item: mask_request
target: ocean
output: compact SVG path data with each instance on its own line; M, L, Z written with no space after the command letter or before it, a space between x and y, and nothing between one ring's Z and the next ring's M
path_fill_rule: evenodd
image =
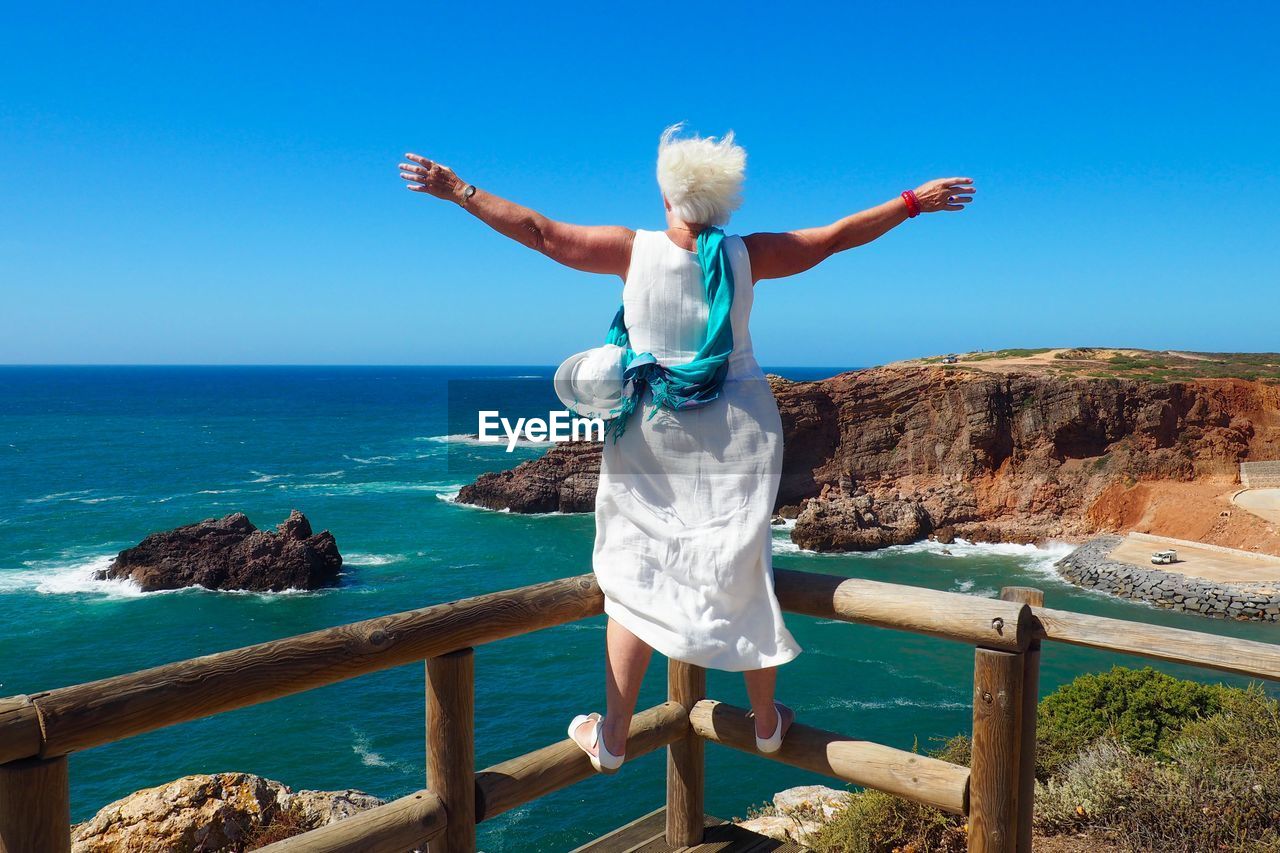
M514 411L546 412L551 403L548 367L0 367L0 695L32 693L374 616L590 571L594 520L588 515L516 515L455 504L457 490L481 472L506 468L543 451L524 444L511 453L472 441L475 398L491 399ZM73 820L83 820L115 798L189 774L234 771L257 773L299 789L361 789L390 800L425 785L423 666L411 665L78 753L70 758ZM805 651L779 672L779 695L804 722L903 748L929 749L939 739L969 729L973 649L941 640L788 614L786 621ZM261 594L190 590L145 594L124 582L93 580L93 572L149 533L240 510L261 528L273 528L297 507L320 529L332 531L346 560L340 588L322 591ZM479 647L476 652L476 757L480 768L561 739L573 714L603 709L603 616ZM775 565L992 596L1004 585L1040 586L1049 606L1276 643L1279 626L1210 620L1103 597L1059 581L1051 567L1070 547L925 542L856 556L802 553L777 529ZM663 804L666 760L660 751L628 763L618 776L595 777L482 824L478 844L485 851L564 851ZM723 818L739 817L783 788L829 779L713 745L707 749L707 810ZM1145 665L1141 660L1050 643L1043 654L1042 691L1114 664ZM640 700L641 709L665 700L666 660L655 654ZM746 706L740 676L711 672L709 696ZM1179 676L1243 684L1245 680L1172 665L1158 667ZM832 375L829 370L774 368L799 380Z

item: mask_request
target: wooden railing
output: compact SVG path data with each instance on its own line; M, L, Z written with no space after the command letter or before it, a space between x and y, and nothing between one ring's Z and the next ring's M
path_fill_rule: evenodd
M427 780L422 791L262 849L272 851L401 851L429 844L432 851L475 851L476 824L593 775L587 758L568 738L479 771L474 771L474 646L603 613L603 594L590 574L427 607L27 696L0 699L0 853L64 853L70 849L68 754L178 723L240 708L407 663L426 660ZM791 612L930 635L975 646L972 755L970 768L796 723L779 753L758 754L747 711L707 698L705 669L670 660L668 701L635 714L625 750L630 760L663 747L667 749L667 840L675 846L697 844L703 836L704 748L706 740L968 816L970 851L1030 851L1040 644L1045 639L1280 681L1280 646L1045 608L1039 590L1009 587L996 599L779 568L774 585L783 608Z

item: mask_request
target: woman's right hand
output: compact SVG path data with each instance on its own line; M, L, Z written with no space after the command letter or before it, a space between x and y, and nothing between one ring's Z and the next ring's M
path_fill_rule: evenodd
M963 210L967 204L973 200L973 195L976 191L971 178L964 177L929 180L914 191L922 212L954 211Z

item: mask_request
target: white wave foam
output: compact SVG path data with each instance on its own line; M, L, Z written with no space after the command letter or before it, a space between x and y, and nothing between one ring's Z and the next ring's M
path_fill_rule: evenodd
M26 499L23 503L30 504L36 504L53 502L72 499L78 496L86 495L92 493L92 489L81 490L53 493L36 498Z
M208 489L199 491L195 494L210 494L208 495L239 493L241 489Z
M352 731L355 737L352 747L353 751L361 760L364 765L374 767L391 767L392 763L384 758L381 754L371 749L371 741L368 735L353 728Z
M308 490L311 495L330 496L390 494L408 492L439 492L462 488L460 484L435 482L418 483L398 481L370 481L365 482L296 484L278 484L278 488L285 490L291 489Z
M343 556L344 565L361 566L377 566L386 565L402 561L407 558L403 554L373 554L356 552Z
M253 590L214 590L198 585L176 589L144 591L131 579L97 579L96 574L110 567L115 558L114 553L70 560L42 560L24 561L22 569L0 570L0 594L20 592L32 592L51 595L68 595L85 594L117 599L196 592L252 596L271 601L277 597L303 595L311 596L323 594L326 590L288 589L276 592L268 592Z
M368 734L353 726L348 726L353 737L352 750L361 760L364 765L374 767L393 768L407 773L420 772L420 768L415 768L407 762L389 760L380 753L372 749L372 741Z
M91 498L79 497L69 498L70 501L86 504L96 504L128 499L131 496L121 495L114 495L105 497Z
M344 454L342 458L364 465L387 464L396 460L396 456L380 455L365 458L355 457Z
M42 594L96 594L116 598L129 598L141 596L145 594L136 583L129 580L100 580L95 577L97 572L107 569L115 558L113 553L70 562L60 561L25 561L22 569L0 570L0 594L16 592L34 592Z
M249 470L251 474L256 475L256 479L250 480L251 483L269 483L279 479L293 478L295 475L291 473L273 474L268 474L254 470Z
M918 700L900 696L885 700L865 700L842 697L831 697L817 707L825 709L840 708L863 710L875 710L906 707L928 709L968 709L970 705L961 701L937 700Z
M508 445L509 441L505 434L497 437L481 440L477 434L449 434L449 435L418 437L414 441L423 441L447 444L460 444L487 447L501 447L505 449ZM523 447L547 447L555 442L548 440L535 441L520 437L516 442L516 446Z

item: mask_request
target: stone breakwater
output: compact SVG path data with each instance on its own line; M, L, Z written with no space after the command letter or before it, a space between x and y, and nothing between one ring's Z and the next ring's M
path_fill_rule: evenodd
M1275 584L1211 582L1207 580L1152 568L1141 567L1109 559L1109 554L1122 540L1121 536L1105 535L1092 538L1056 564L1059 574L1076 585L1130 599L1144 601L1159 607L1215 617L1251 621L1280 621L1280 589Z

